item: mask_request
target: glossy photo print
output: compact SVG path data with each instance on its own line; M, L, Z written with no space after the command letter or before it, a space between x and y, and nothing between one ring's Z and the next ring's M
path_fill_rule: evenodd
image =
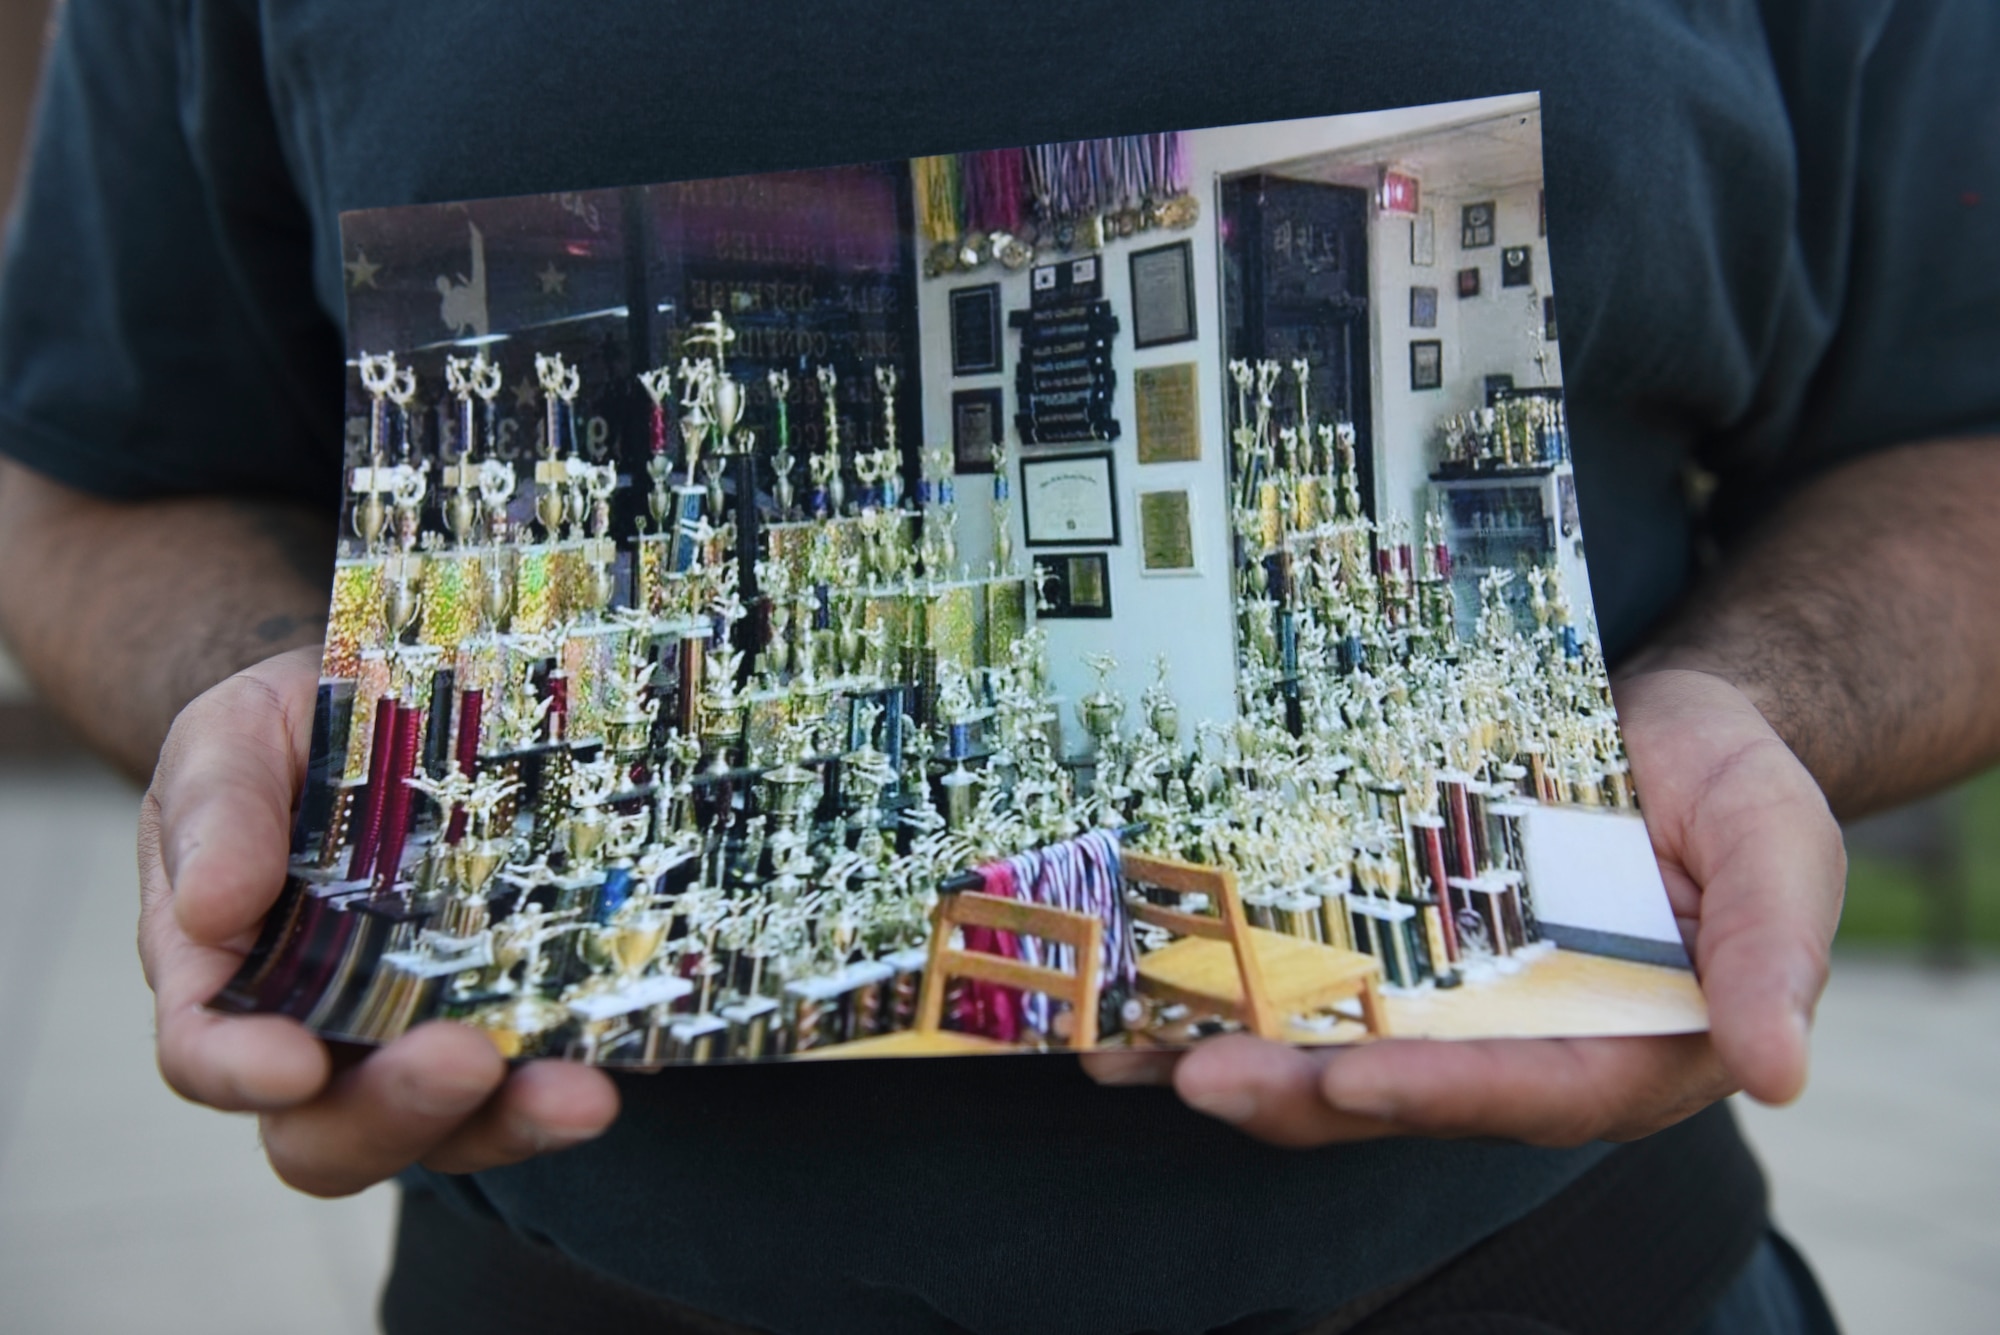
M1292 1041L1693 1032L1707 1023L1630 777L1593 616L1551 304L1538 100L1533 96L711 180L353 213L342 219L349 336L344 511L308 781L296 818L291 880L246 966L212 1005L295 1016L327 1037L378 1043L436 1017L476 1026L509 1058L553 1056L614 1066L1169 1046L1236 1029ZM1505 272L1484 300L1413 306L1410 292L1497 254ZM1418 262L1407 209L1419 190L1425 214L1465 221Z

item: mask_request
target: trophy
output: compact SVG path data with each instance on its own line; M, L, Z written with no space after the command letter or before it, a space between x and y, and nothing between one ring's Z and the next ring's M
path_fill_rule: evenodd
M777 413L777 445L772 460L774 476L774 494L778 518L782 522L791 518L794 497L792 476L794 461L789 451L790 443L788 413L789 375L784 369L772 369L766 375Z
M667 447L668 417L665 402L672 394L672 374L666 366L639 373L638 379L651 400L650 449L647 472L652 484L646 505L654 523L665 529L672 506L670 492L671 462ZM641 519L641 532L645 528Z
M808 464L815 486L814 510L819 517L840 516L844 507L844 484L842 478L837 390L837 374L831 365L821 365L816 372L821 391L825 417L825 449L810 459Z
M536 374L544 395L545 409L544 457L535 465L535 479L539 487L535 499L535 513L544 528L544 541L553 542L559 539L564 518L569 511L570 459L564 456L567 443L569 456L574 456L573 425L573 401L580 387L580 372L567 364L560 354L546 355L537 353L535 359Z
M876 461L874 470L878 487L877 498L883 506L892 510L898 507L901 497L902 475L897 433L896 394L899 378L896 367L892 363L875 366L875 376L883 407L883 446L875 452Z
M458 454L454 462L444 468L442 481L450 491L443 505L445 523L460 549L469 545L478 525L477 468L474 463L476 422L475 394L473 378L476 367L488 365L482 352L476 359L452 357L446 361L446 385L457 401Z

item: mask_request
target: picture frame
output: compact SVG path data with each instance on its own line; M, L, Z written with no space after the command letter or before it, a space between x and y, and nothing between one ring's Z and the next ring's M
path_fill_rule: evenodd
M1185 240L1133 251L1129 257L1134 348L1145 348L1190 341L1198 337L1194 291L1192 243Z
M1544 340L1553 343L1558 342L1558 327L1555 306L1555 298L1551 295L1545 295L1542 300L1542 311L1544 327Z
M1487 200L1462 205L1460 249L1469 250L1489 247L1495 244L1495 223L1497 215L1497 201Z
M1195 521L1195 497L1187 488L1141 490L1137 495L1137 508L1140 533L1140 572L1145 577L1193 577L1199 575L1194 539Z
M1476 266L1459 270L1457 274L1457 292L1460 299L1476 298L1481 293L1481 271Z
M1064 552L1037 554L1033 560L1030 575L1030 586L1034 596L1037 619L1109 619L1114 615L1108 553L1100 552Z
M1410 308L1409 323L1412 328L1430 329L1437 327L1438 305L1438 288L1429 286L1413 286L1410 290Z
M1420 211L1411 221L1411 264L1415 267L1432 267L1435 263L1436 223L1434 210L1426 208Z
M1531 286L1533 282L1533 246L1512 246L1503 249L1501 259L1501 281L1503 288Z
M1410 345L1411 390L1419 392L1442 389L1442 340L1413 340Z
M1113 451L1105 450L1022 458L1020 465L1022 510L1025 542L1028 547L1071 546L1120 546Z
M957 376L1000 373L1003 369L1004 351L1000 284L993 283L955 288L949 293L952 375Z
M994 448L1004 440L1005 427L1003 390L995 387L955 391L952 396L952 429L954 472L958 474L989 474L995 471Z

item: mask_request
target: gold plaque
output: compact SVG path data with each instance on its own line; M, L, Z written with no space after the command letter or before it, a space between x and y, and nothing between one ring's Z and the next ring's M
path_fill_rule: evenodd
M1141 492L1138 497L1141 535L1142 572L1151 575L1196 573L1192 526L1192 502L1190 493L1184 489Z
M1134 371L1134 388L1137 422L1137 461L1142 464L1197 461L1201 456L1195 362L1189 362L1141 368Z

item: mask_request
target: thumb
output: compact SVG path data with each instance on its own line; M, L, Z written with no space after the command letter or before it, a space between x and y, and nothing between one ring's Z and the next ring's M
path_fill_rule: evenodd
M222 943L257 925L283 885L289 843L291 805L300 782L309 743L317 677L317 649L284 654L227 679L191 703L177 719L163 749L150 791L158 807L158 851L173 897L173 915L189 938L204 943Z
M1679 859L1687 875L1703 889L1694 956L1709 1007L1712 1040L1727 1070L1748 1093L1767 1103L1787 1103L1802 1093L1807 1077L1809 1023L1828 976L1828 955L1845 884L1845 854L1841 833L1818 786L1774 733L1743 746L1717 767L1689 813Z

